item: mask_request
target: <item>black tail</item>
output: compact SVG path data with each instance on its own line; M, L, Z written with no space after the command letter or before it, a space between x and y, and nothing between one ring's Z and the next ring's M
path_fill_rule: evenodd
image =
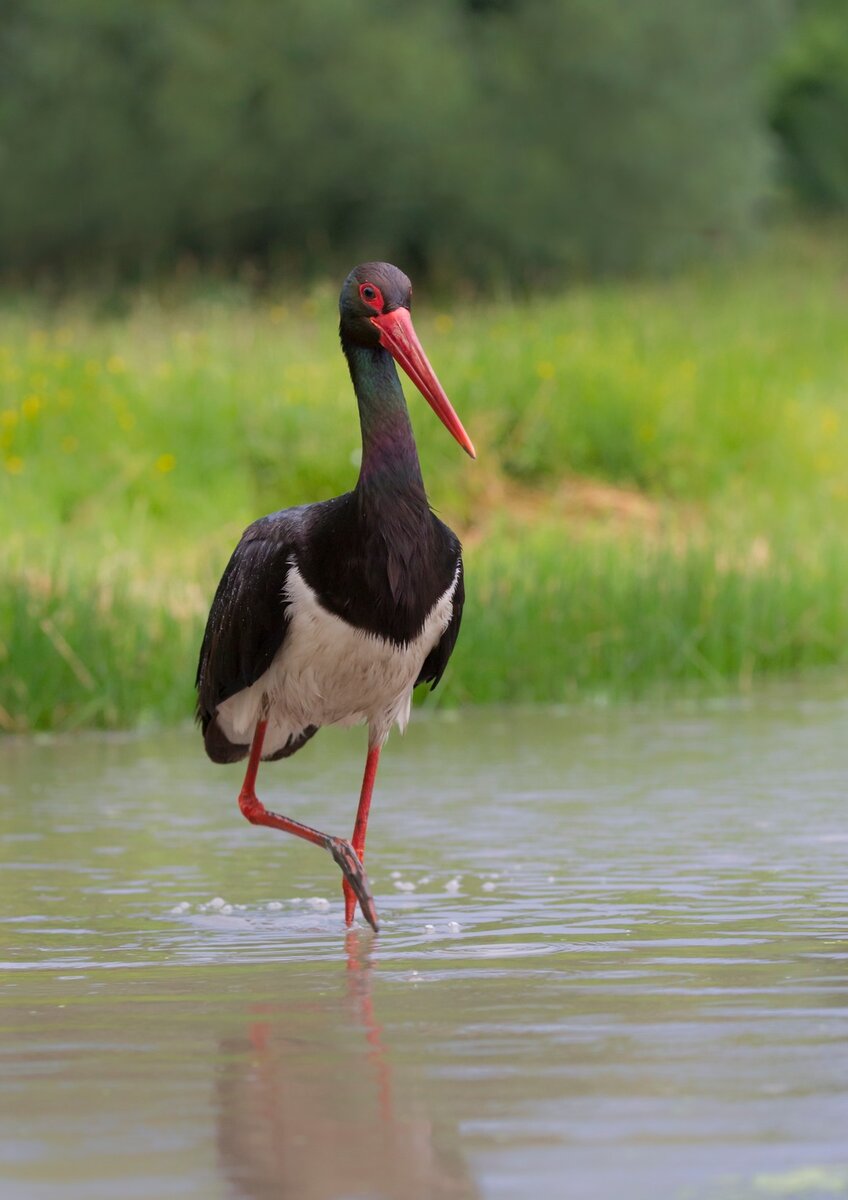
M217 720L203 713L198 712L198 718L202 728L206 753L213 762L220 764L234 763L247 757L250 749L250 743L241 744L231 742L222 731ZM298 733L290 736L284 745L272 753L262 755L262 761L274 761L291 756L316 734L320 726L310 725Z
M232 743L223 732L215 719L202 714L199 717L202 727L206 752L209 758L214 762L220 764L234 763L247 757L250 749L250 744L240 744Z

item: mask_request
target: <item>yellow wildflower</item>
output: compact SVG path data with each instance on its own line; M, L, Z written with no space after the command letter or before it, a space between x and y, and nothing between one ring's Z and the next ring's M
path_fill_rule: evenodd
M16 409L8 409L0 412L0 427L11 429L17 426L19 419L19 415Z
M555 372L555 367L553 363L548 361L541 361L536 364L536 375L542 380L548 380L553 379Z
M123 374L126 370L126 365L123 359L118 355L111 355L107 361L106 366L107 371L112 374Z
M42 399L36 394L32 393L25 398L21 406L22 413L25 419L30 420L36 419L42 407Z
M441 313L435 317L435 324L436 330L440 333L448 333L453 328L454 322L452 315Z
M171 453L164 453L156 460L155 467L156 471L161 474L166 474L172 471L176 465L176 457Z
M61 440L61 447L63 452L67 454L73 454L78 448L79 444L79 440L76 436L70 435L66 435Z
M12 455L5 460L5 469L11 474L17 475L22 473L24 469L24 464L22 458Z

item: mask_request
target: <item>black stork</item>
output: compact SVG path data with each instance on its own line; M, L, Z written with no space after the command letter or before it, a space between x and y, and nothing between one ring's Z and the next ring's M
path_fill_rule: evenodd
M238 805L249 822L282 830L329 850L344 875L345 923L352 924L357 900L369 925L377 929L376 909L363 866L368 816L381 749L394 723L403 729L409 718L413 687L426 682L437 686L458 636L464 598L460 540L429 508L405 398L395 366L398 362L460 445L474 458L475 450L428 361L411 323L411 281L388 263L364 263L350 272L340 294L340 336L358 402L362 440L361 472L353 490L337 498L280 511L255 521L243 534L218 585L201 648L197 676L197 712L208 756L217 764L249 759ZM368 724L368 750L352 841L329 835L265 808L254 792L259 763L292 756L325 725Z

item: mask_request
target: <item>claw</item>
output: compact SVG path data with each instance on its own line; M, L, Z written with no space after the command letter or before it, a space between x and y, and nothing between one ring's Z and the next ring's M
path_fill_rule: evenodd
M354 893L358 901L366 920L376 933L379 928L376 911L367 876L363 865L349 841L338 838L329 838L327 847Z

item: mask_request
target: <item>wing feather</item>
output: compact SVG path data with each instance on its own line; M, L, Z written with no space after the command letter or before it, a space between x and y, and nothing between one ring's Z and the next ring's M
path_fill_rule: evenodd
M205 732L219 705L257 680L268 668L284 640L289 623L283 598L283 586L292 557L297 548L300 510L294 509L263 518L248 527L234 551L219 583L210 611L200 653L197 674L197 717Z
M458 561L456 586L453 594L451 619L441 638L425 660L415 685L431 683L431 691L435 689L443 675L454 648L459 633L464 605L465 595L463 566L461 556Z

